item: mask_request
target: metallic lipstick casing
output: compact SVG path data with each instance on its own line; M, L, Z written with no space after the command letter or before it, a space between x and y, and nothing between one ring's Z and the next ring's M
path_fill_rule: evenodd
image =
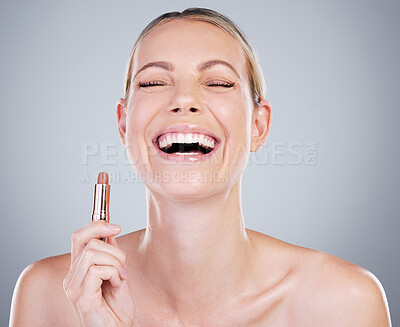
M109 210L110 190L110 186L108 183L108 174L105 172L100 172L98 176L97 184L95 184L94 195L93 211L92 216L92 221L103 220L109 223ZM101 239L105 242L105 237Z

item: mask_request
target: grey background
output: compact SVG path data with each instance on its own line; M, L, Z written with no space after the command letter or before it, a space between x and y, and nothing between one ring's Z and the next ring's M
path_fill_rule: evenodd
M399 125L400 116L398 104L400 4L392 1L87 1L3 1L0 6L1 73L0 77L1 135L1 198L2 236L0 240L2 269L0 304L1 326L7 323L14 284L24 267L41 258L70 252L70 235L90 220L95 175L102 170L125 176L132 170L122 159L105 161L105 146L115 144L108 150L124 154L117 130L115 111L116 100L123 95L123 76L132 45L142 28L161 13L195 6L208 7L222 12L240 25L258 50L268 87L267 96L273 108L273 124L267 143L257 155L252 157L244 177L243 200L247 228L257 230L291 243L324 251L365 267L377 276L386 290L394 326L400 323L399 240ZM144 188L141 183L112 180L111 209L112 221L122 226L122 235L146 226ZM85 163L82 150L88 144L99 146L99 151ZM313 164L306 160L308 143L316 143L317 162ZM299 156L289 152L292 145L305 163L296 163Z

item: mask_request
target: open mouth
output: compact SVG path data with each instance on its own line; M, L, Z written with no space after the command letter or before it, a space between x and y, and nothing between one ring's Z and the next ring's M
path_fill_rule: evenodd
M208 135L197 133L167 133L159 136L156 142L159 149L163 152L167 154L184 155L204 155L209 153L213 151L218 141L212 137Z

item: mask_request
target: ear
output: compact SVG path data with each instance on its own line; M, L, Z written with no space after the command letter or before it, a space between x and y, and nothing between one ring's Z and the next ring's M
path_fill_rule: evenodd
M270 104L267 100L263 99L260 103L258 107L253 110L251 132L251 144L250 151L255 152L264 144L267 137L269 133L272 120L272 113Z
M126 100L122 98L120 98L117 103L117 107L116 111L117 117L117 121L119 133L121 140L121 141L125 147L126 145L126 116L127 112L126 105Z

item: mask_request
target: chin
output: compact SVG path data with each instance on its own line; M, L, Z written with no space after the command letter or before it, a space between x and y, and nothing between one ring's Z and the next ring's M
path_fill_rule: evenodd
M152 175L161 177L157 180L149 181L144 182L146 186L152 193L156 193L171 200L178 200L183 201L206 198L220 192L224 192L224 190L228 188L229 179L225 178L219 173L206 172L182 171L176 171L174 172L160 172L160 174L154 174Z

